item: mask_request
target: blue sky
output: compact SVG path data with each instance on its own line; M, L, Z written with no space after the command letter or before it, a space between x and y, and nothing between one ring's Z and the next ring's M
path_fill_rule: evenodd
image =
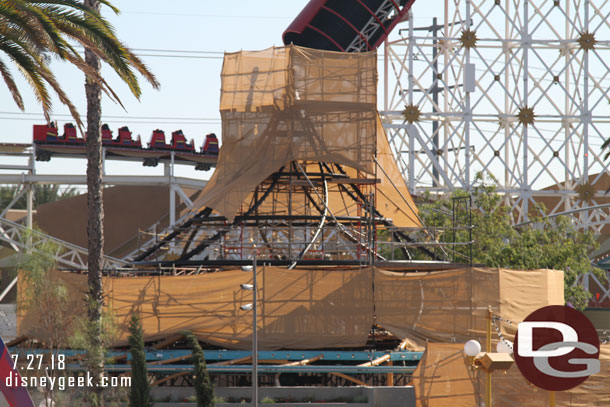
M146 83L142 83L143 93L139 103L111 70L105 68L104 73L120 96L127 111L106 98L103 104L103 112L113 131L125 123L136 134L141 134L143 143L149 141L151 131L159 127L168 133L179 128L184 130L188 138L194 138L197 145L201 145L205 134L209 132L220 132L218 105L223 52L244 49L260 49L281 44L281 34L308 1L304 0L254 2L241 0L229 2L182 0L177 2L132 0L114 2L123 12L118 16L104 13L114 25L120 38L140 55L161 82L161 88L158 92ZM25 82L21 81L20 88L25 99L25 114L20 113L4 85L0 85L0 120L3 129L0 142L31 142L33 123L43 123L41 111ZM53 62L52 66L58 78L81 112L85 111L83 76L80 72L60 62ZM49 164L38 164L41 172L56 173L67 172L84 172L84 163L76 160L54 160ZM141 168L141 164L129 164L109 165L109 172L134 172L150 174L155 170ZM64 106L56 101L53 112L61 127L69 119ZM203 176L185 167L181 172L187 176ZM197 53L171 52L180 50L197 51ZM14 76L19 77L19 73L14 70ZM174 118L184 118L192 120L178 120Z
M126 110L106 99L103 104L103 116L115 133L119 126L128 125L135 135L141 134L143 143L148 142L152 129L161 128L168 134L180 128L200 146L206 133L211 132L221 133L218 107L223 51L254 50L282 45L281 34L309 0L265 0L257 1L235 0L231 2L183 0L170 3L163 1L122 0L113 2L123 11L117 17L106 10L105 14L114 25L120 38L144 60L161 82L161 88L158 92L144 82L141 100L137 101L109 68L103 73L120 96ZM25 113L20 113L4 85L0 83L0 122L3 130L0 136L0 142L32 142L32 124L44 122L40 109L27 85L22 80L20 88L25 99ZM52 66L60 82L83 115L85 111L83 74L62 62L53 62ZM85 173L85 160L54 160L49 163L37 163L40 173ZM144 168L140 164L119 162L106 165L109 173L157 174L161 172L161 166L156 169ZM55 101L53 119L58 120L60 127L70 119L66 107ZM178 170L178 175L207 178L210 173L195 172L190 166ZM417 14L416 21L428 22L432 17L424 11ZM197 51L192 53L175 51Z

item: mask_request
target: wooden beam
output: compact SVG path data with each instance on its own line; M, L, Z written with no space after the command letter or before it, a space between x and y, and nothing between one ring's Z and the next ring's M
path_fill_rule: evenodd
M358 365L359 366L376 366L381 364L385 362L390 360L391 356L390 354L386 354L386 355L380 357L372 361L368 362Z
M115 363L119 361L126 360L127 358L127 353L121 355L117 355L113 357L108 360L109 363ZM80 356L82 356L81 354ZM82 357L81 358L82 360Z
M157 386L175 378L185 375L193 373L191 372L179 372L168 376L167 376L154 382L153 382L151 386Z
M247 363L251 362L252 358L252 356L248 356L244 357L232 360L209 364L209 366L226 366L238 364L243 363Z
M363 386L367 387L368 385L365 383L357 379L345 374L341 373L337 373L335 372L330 374L340 377L357 384L361 386Z
M390 387L394 386L394 374L392 373L388 373L387 375L387 379L386 386ZM393 362L389 360L388 365L389 366L393 366Z
M165 360L161 360L148 363L148 365L161 365L181 361L192 358L192 354L188 354L190 355L185 355Z
M156 349L161 349L167 347L167 346L172 344L183 338L183 335L179 334L178 335L174 335L167 338L156 344L151 348Z
M323 358L323 353L312 358L293 362L284 364L283 366L300 366L309 365L307 364L313 363Z
M410 340L409 338L405 338L399 345L397 349L399 351L401 351L405 349L407 345L408 343L409 345Z
M23 335L22 335L6 343L6 346L9 347L15 346L27 340L28 338L27 336Z

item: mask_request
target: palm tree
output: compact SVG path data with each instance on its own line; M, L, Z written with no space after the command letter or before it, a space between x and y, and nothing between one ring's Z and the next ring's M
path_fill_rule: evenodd
M120 99L99 73L88 65L73 44L77 43L92 50L99 57L110 65L130 88L133 94L139 97L141 93L134 68L156 87L158 83L142 62L136 57L117 39L112 26L95 10L75 0L12 0L0 2L0 51L5 55L5 59L0 58L0 73L18 107L24 111L23 99L9 67L5 62L6 56L15 64L28 82L41 105L44 113L48 120L52 105L49 87L55 92L61 102L66 105L82 131L82 124L78 111L62 88L50 69L49 64L52 56L71 63L84 72L89 79L99 84L103 91L120 104ZM116 11L118 10L105 0L98 0Z
M78 112L49 68L50 57L55 56L76 66L86 75L87 119L87 154L88 162L87 177L89 197L88 247L89 251L88 267L90 336L92 340L89 357L91 373L96 377L101 375L103 367L103 351L101 345L101 327L102 291L101 277L103 253L103 228L100 125L102 91L120 104L120 99L100 74L100 61L106 62L128 86L133 95L139 98L141 93L137 72L155 87L159 85L154 76L138 58L123 44L118 40L110 23L100 15L100 3L105 5L115 12L119 11L106 0L84 0L84 4L77 0L10 0L0 2L0 49L20 70L32 88L48 121L51 108L51 98L48 87L52 88L61 102L67 106L81 131L83 126ZM20 109L24 109L23 99L8 67L0 57L0 72L14 100ZM79 44L85 48L85 59L80 55L74 43ZM101 400L92 400L95 406Z
M88 293L89 297L88 314L90 325L89 340L90 344L89 355L89 368L93 376L100 379L103 372L104 354L104 347L102 341L102 317L103 295L102 282L104 237L103 228L104 212L103 207L102 160L102 147L100 130L101 126L101 100L104 83L96 80L96 76L100 76L101 59L108 63L128 85L133 95L139 98L141 92L138 81L131 68L138 70L155 88L159 85L155 78L138 58L126 47L117 40L114 44L117 59L107 59L105 54L99 53L96 44L85 44L85 60L87 65L96 75L86 77L85 87L87 106L87 178L88 200ZM84 4L99 15L100 5L109 3L99 0L84 0ZM92 406L103 405L100 396L101 388L93 388L90 399ZM95 17L85 16L89 22L95 23Z

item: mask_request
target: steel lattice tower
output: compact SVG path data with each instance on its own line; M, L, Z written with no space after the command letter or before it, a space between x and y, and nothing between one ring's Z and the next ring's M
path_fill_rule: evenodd
M438 0L414 5L408 16L385 46L385 99L383 115L390 139L411 192L417 194L426 191L445 194L457 188L471 189L478 173L496 178L499 189L516 208L516 223L525 221L534 201L544 202L551 213L572 212L580 224L600 231L610 215L606 194L607 184L602 185L608 165L601 148L610 127L610 2L599 0L526 1L512 0ZM435 26L420 28L431 23L417 18L418 12L429 15L431 10L444 10Z

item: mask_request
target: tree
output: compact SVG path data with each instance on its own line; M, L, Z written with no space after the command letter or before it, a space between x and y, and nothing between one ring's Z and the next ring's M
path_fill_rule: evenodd
M17 265L20 280L19 284L23 294L20 298L19 307L21 313L25 314L31 311L36 317L38 334L41 341L41 345L54 354L67 345L74 321L72 308L70 307L68 288L56 272L56 262L54 256L60 248L56 243L45 239L41 239L39 232L34 230L23 235L23 243L27 244L36 249L23 254ZM44 389L45 399L52 403L56 401L57 395L51 387ZM49 376L56 377L64 372L50 366L46 366L45 371Z
M130 336L128 340L132 357L131 364L131 374L132 380L129 401L129 407L149 407L151 403L150 400L150 389L148 379L146 364L146 356L143 338L142 324L139 316L134 312L131 317L129 325Z
M82 124L78 111L62 88L50 68L51 55L72 64L85 73L87 77L99 84L103 90L115 100L120 102L116 94L100 74L89 66L74 46L73 42L92 49L118 72L120 77L129 85L132 92L139 96L140 92L134 72L130 69L132 60L136 62L133 66L156 84L152 76L141 62L118 41L110 24L97 11L74 0L52 0L44 1L22 0L11 0L0 3L0 50L21 72L31 87L42 108L47 121L52 107L51 96L48 87L52 88L61 103L65 104L82 130ZM0 58L0 73L18 107L24 111L23 98L7 64ZM99 0L114 9L106 0Z
M85 59L88 69L96 74L86 76L85 87L87 106L87 179L88 201L88 316L90 320L90 341L93 350L89 355L89 367L92 375L99 381L103 372L103 362L104 350L102 344L102 310L103 300L102 279L104 238L103 233L103 203L101 121L101 97L104 84L95 78L100 76L101 60L105 61L129 87L133 95L139 98L141 91L138 80L133 71L132 67L145 77L155 88L159 85L154 76L136 56L112 34L112 41L107 43L85 42ZM85 21L95 25L99 18L100 4L110 5L104 0L85 0L84 4L90 12L85 14ZM91 394L91 402L94 407L101 403L100 398L101 387L94 387ZM112 52L100 52L101 48Z
M586 307L590 294L582 286L575 284L579 277L588 272L594 272L601 282L606 280L602 270L591 264L588 254L598 246L592 232L577 230L567 217L548 218L544 206L538 206L535 214L530 214L530 222L517 226L513 226L511 208L503 203L503 196L497 193L494 186L481 183L472 190L472 210L469 214L461 204L462 210L456 210L456 225L464 226L469 224L469 216L472 216L472 262L490 267L499 267L526 270L539 269L555 269L564 271L564 291L566 300L579 309ZM451 231L452 221L453 198L468 197L466 191L456 191L453 196L429 202L420 206L420 215L426 226L443 228L447 231L438 238L442 242L467 242L470 238L468 229ZM456 257L456 261L468 261L470 248L466 246L453 246L453 253Z
M215 407L213 387L207 370L204 353L196 337L191 332L184 332L184 335L192 350L192 354L194 361L194 386L196 394L198 407Z
M136 71L156 88L159 84L154 76L146 67L117 37L112 26L100 13L100 3L119 13L107 0L84 0L83 4L76 0L12 0L0 3L0 37L0 48L18 67L30 84L42 107L48 121L51 108L51 100L47 86L53 89L61 102L68 107L78 126L82 131L82 121L77 110L63 90L49 68L49 56L55 56L72 64L84 72L86 79L87 117L87 156L88 160L87 177L89 212L88 232L89 268L88 315L91 321L92 350L89 354L89 370L98 381L103 372L103 351L101 338L102 292L101 275L103 256L103 219L102 200L100 120L101 112L101 92L105 93L120 104L118 96L100 74L100 61L106 62L128 86L132 94L139 98L141 92ZM23 100L7 66L0 59L0 71L17 105L24 110ZM94 387L91 400L93 406L99 405L101 387ZM85 48L84 60L73 45L74 41Z

